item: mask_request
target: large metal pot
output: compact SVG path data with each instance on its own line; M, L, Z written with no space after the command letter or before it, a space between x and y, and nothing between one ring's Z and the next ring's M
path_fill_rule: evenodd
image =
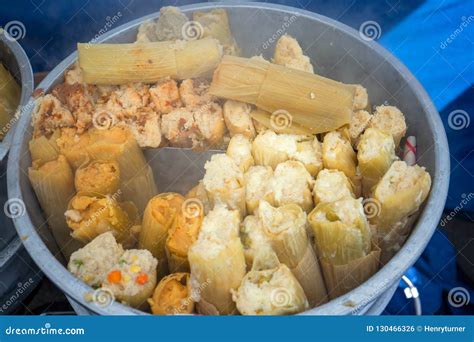
M40 272L23 247L10 218L11 214L6 211L0 218L0 313L13 312L27 294L33 290L42 276ZM31 95L34 86L32 70L28 58L19 43L5 32L0 32L0 61L21 86L21 96L18 111L22 112ZM0 144L0 204L1 208L8 206L7 189L7 161L5 157L11 145L16 119L12 118L9 123L10 129Z
M322 306L304 313L312 315L330 314L336 315L380 313L392 295L402 275L417 259L427 244L437 225L446 199L449 179L449 155L446 137L439 115L426 93L411 73L394 57L376 43L361 39L358 32L338 22L310 12L283 6L259 3L227 3L201 4L181 7L184 12L211 9L217 6L228 10L233 31L246 57L261 53L270 58L275 41L284 31L298 38L305 50L315 63L317 72L325 76L350 83L362 83L368 90L373 104L380 104L386 101L397 106L406 114L409 134L417 135L419 163L427 169L433 178L432 189L413 232L404 246L390 262L366 282L352 291ZM19 235L27 237L23 243L44 273L62 289L68 297L93 314L143 314L138 311L117 303L104 307L88 302L86 298L91 288L72 276L55 256L55 249L50 234L44 226L44 219L25 172L31 162L28 150L28 142L31 136L30 114L22 116L18 125L10 155L8 175L10 197L21 199L26 204L27 214L14 220ZM138 26L142 21L157 17L156 13L117 28L101 37L100 42L131 43L135 38ZM76 54L72 54L54 69L39 86L46 91L62 80L63 72L76 60ZM153 167L159 187L165 175L177 175L168 169L179 163L176 158L159 167ZM147 152L147 158L166 158L166 149ZM192 160L198 168L203 159Z

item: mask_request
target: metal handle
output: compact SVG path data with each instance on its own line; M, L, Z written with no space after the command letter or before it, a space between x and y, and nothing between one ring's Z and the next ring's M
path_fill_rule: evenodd
M414 303L415 313L417 315L422 315L422 310L421 301L419 297L419 293L417 287L415 287L411 280L405 275L404 276L403 274L402 279L407 286L404 290L405 295L407 299L413 299Z

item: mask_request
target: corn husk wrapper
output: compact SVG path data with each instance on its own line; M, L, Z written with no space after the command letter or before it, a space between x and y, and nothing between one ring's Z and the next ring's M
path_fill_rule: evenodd
M29 149L31 156L31 160L36 161L40 161L40 163L45 163L57 159L59 154L59 148L57 145L56 140L61 134L59 130L56 130L49 138L43 135L39 137L33 138L29 142Z
M353 192L353 188L350 181L347 177L342 171L328 169L324 169L318 173L312 193L314 202L317 206L320 203L331 202L336 201L345 197L355 197Z
M148 249L159 262L159 277L163 277L168 271L168 267L165 248L166 241L168 234L177 214L182 208L184 201L183 196L177 193L163 193L152 198L147 205L143 216L142 227L139 238L139 249Z
M388 233L396 223L416 212L427 197L431 186L431 177L425 170L417 165L413 166L408 166L404 161L397 161L392 164L390 168L374 189L373 199L379 207L379 212L374 215L370 219L371 224L377 225L378 233L383 235Z
M59 149L59 153L65 156L71 166L73 170L75 170L85 163L90 161L91 157L89 156L88 147L91 143L90 135L89 133L77 134L76 130L72 128L63 128L60 132L60 136L56 139L56 143Z
M165 244L169 270L171 273L180 272L189 272L188 250L193 243L197 240L200 230L204 214L203 206L199 200L191 198L183 202L182 209L177 213L172 226L168 233L168 236Z
M130 202L118 202L115 197L103 195L98 193L82 192L78 192L69 202L65 215L67 224L72 231L71 236L75 239L83 243L88 243L101 234L110 231L114 236L117 242L121 244L126 248L131 248L136 245L137 239L137 235L140 231L138 210L134 204Z
M261 199L266 199L271 200L270 195L267 196L267 185L273 174L273 169L269 166L252 166L244 175L245 189L246 203L247 213L250 215L254 214L258 207Z
M167 77L178 80L210 76L222 57L222 48L217 40L211 38L199 39L201 40L152 42L128 44L78 44L79 63L85 83L91 84L108 85L126 84L132 82L155 83Z
M344 198L334 202L319 204L310 214L308 220L313 229L316 249L321 263L329 296L332 299L337 297L356 287L373 275L378 268L380 254L380 250L372 241L372 231L365 217L360 199Z
M327 294L319 264L307 235L306 228L307 225L306 214L298 205L292 204L285 205L278 208L273 207L265 201L261 201L257 215L262 225L262 228L270 244L281 262L289 267L291 271L302 286L311 307L317 306L327 302Z
M244 220L240 228L240 237L244 248L244 252L247 266L247 269L251 269L256 255L260 249L271 245L267 237L257 216L253 215L248 215Z
M368 128L361 137L359 142L357 156L359 169L362 177L362 185L364 196L369 198L373 188L383 176L389 168L391 164L395 159L395 145L392 136L380 130L373 128Z
M337 131L330 132L324 136L322 147L322 155L324 167L328 169L335 169L344 172L348 178L353 179L356 177L356 165L357 160L356 155L351 145L347 130Z
M269 247L261 249L257 254L252 269L244 277L238 290L232 291L234 300L240 313L244 315L286 315L299 313L309 308L309 304L304 291L298 281L290 270L286 265L280 263L274 251Z
M225 315L237 313L230 291L238 288L246 272L246 267L243 247L239 236L240 216L238 210L229 210L225 205L218 205L204 218L198 239L191 247L187 253L191 271L191 282L198 306L198 313L212 315Z
M218 40L223 47L225 54L238 56L240 54L240 50L231 32L229 20L227 13L225 9L214 9L208 12L198 12L200 11L193 12L193 20L201 24L202 30L202 38L212 37Z
M242 244L239 238L235 237L229 241L222 241L216 242L222 246L217 253L211 253L192 247L188 254L194 291L201 289L198 302L198 311L202 314L213 315L217 314L222 315L236 314L236 309L235 304L232 300L232 296L230 290L238 288L245 274L246 267Z
M292 122L304 127L314 134L330 131L350 123L355 87L331 80L317 75L254 59L250 59L231 56L224 56L214 74L212 83L209 90L210 94L220 97L254 104L259 108L272 113L279 110L288 112Z
M121 178L120 191L120 198L125 201L131 201L136 205L140 213L144 211L146 206L149 201L157 192L152 170L145 160L143 153L132 134L126 127L115 126L107 130L95 129L89 131L90 139L90 144L87 148L88 156L94 160L113 160L117 162L119 166Z
M381 265L385 265L401 248L408 238L411 232L412 228L418 217L419 213L417 212L405 218L400 222L394 225L390 231L385 235L378 235L377 243L381 250L380 261Z
M32 186L43 210L49 227L63 255L69 260L70 255L84 244L74 240L71 236L64 214L67 208L67 204L74 194L74 177L70 166L64 156L59 155L57 159L46 163L42 165L34 162L32 167L28 168L28 175Z
M344 265L335 265L323 260L319 260L324 274L324 278L327 285L329 298L332 299L336 298L350 291L366 281L379 270L380 248L374 245L371 252L366 256L354 260Z
M2 64L0 64L0 140L2 140L16 120L14 120L14 113L19 104L20 100L21 92L21 88L11 74L6 70Z
M154 315L190 314L194 312L194 308L195 304L192 295L192 291L190 283L190 273L174 273L162 278L154 291L152 298L148 299L151 311Z
M108 161L97 160L83 165L76 170L75 177L75 187L77 192L93 192L105 195L109 194L112 195L118 191L120 184L120 171L118 163L112 160Z

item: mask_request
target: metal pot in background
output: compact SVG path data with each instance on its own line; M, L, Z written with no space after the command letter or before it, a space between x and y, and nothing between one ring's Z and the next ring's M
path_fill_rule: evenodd
M381 104L386 101L398 107L405 113L408 127L407 135L417 135L419 164L425 167L433 179L431 192L409 239L395 257L366 282L350 292L326 304L303 313L310 315L380 314L393 294L404 272L417 260L429 241L437 225L445 203L449 180L449 153L445 132L438 113L423 88L411 73L395 58L375 42L362 39L358 32L334 20L303 10L273 4L227 2L217 4L213 3L197 4L180 8L188 14L196 10L209 10L220 6L228 11L233 32L244 56L262 54L267 58L271 57L275 43L282 31L296 37L315 64L318 74L349 83L362 83L368 90L373 104ZM63 261L54 257L55 247L51 236L43 224L44 220L39 205L24 171L30 166L31 160L28 151L28 142L31 137L31 113L27 112L19 121L9 158L8 173L8 189L10 197L20 199L26 205L27 214L14 219L15 225L19 234L26 237L23 242L30 254L43 271L73 302L77 312L109 315L116 314L144 314L142 312L115 302L105 307L87 300L93 290L68 272ZM146 157L157 164L153 168L159 189L163 190L172 179L166 179L166 174L175 177L176 173L170 171L178 162L177 158L170 160L165 149L147 150ZM142 21L158 17L157 12L119 27L100 37L98 42L119 43L133 42L139 25ZM47 92L62 81L64 72L77 58L77 54L72 54L56 67L38 86ZM189 178L196 177L195 172L182 177ZM174 191L173 187L168 187L168 191Z
M16 119L12 117L11 127L4 139L0 144L0 205L4 212L0 216L0 314L13 312L21 302L37 285L42 276L39 270L22 245L21 240L16 232L11 218L25 213L25 208L21 203L10 200L7 196L7 160L6 156L11 145ZM22 113L29 109L26 105L31 95L34 86L32 69L28 58L19 43L2 31L0 35L0 61L21 86L21 96L18 111Z

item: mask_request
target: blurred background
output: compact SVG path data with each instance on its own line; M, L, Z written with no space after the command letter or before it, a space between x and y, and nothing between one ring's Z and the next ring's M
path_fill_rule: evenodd
M377 41L391 52L406 65L426 89L438 109L445 127L449 142L451 159L451 181L446 207L438 228L426 250L418 261L406 274L420 293L423 314L474 314L474 308L474 165L474 125L471 121L474 111L474 1L466 0L360 0L320 1L296 0L292 1L261 1L297 7L335 19L358 30L369 21L378 24ZM157 11L163 6L180 6L203 1L109 0L26 0L4 1L0 2L0 26L5 28L14 24L21 30L19 40L30 59L36 79L40 79L63 59L76 49L76 43L90 41L117 15L120 20L113 22L113 28L129 21ZM9 287L7 278L0 278L0 300L8 306L1 313L34 314L73 313L63 294L41 274L26 254L20 253L17 257L18 267L28 268L28 272L13 290ZM407 285L402 281L384 314L415 314L413 299L407 298L405 289ZM1 270L7 266L5 261L9 251L16 250L6 241L0 241L0 274L5 277ZM4 203L7 199L4 175L0 182L0 195ZM5 216L1 230L9 225Z

